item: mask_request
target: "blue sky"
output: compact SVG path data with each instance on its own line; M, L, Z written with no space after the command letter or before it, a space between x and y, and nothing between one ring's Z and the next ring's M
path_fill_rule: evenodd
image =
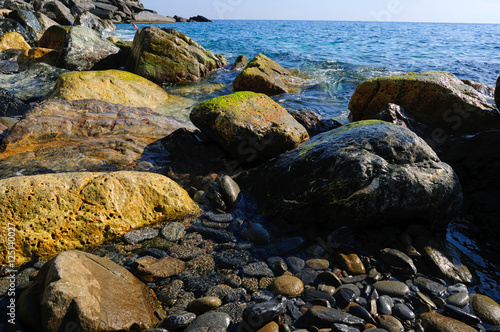
M431 22L487 23L500 23L500 0L494 0L312 0L308 1L302 0L162 0L141 0L146 8L155 10L160 14L172 16L176 15L187 17L198 15L202 15L212 19L253 19L326 20L396 21Z

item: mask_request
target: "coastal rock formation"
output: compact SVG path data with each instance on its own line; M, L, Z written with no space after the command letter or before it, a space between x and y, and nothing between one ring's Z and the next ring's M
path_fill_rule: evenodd
M84 26L97 31L97 32L101 33L107 30L113 31L116 30L116 26L109 20L104 20L95 15L90 12L84 12L75 19L74 26Z
M42 62L51 66L57 66L58 62L59 62L60 52L56 50L52 49L36 47L28 50L18 56L17 60L20 70L25 70L33 66L37 63L41 63Z
M60 65L66 69L79 71L95 69L110 69L120 65L120 61L116 59L120 49L107 40L101 38L97 32L89 28L82 26L75 26L70 29L65 37L60 59Z
M495 102L497 109L499 109L500 111L500 77L497 79L496 86L494 94Z
M60 51L62 51L66 37L68 33L72 26L55 25L48 28L44 33L37 44L38 47L50 49L54 49Z
M41 36L43 32L43 27L38 18L36 17L34 12L20 9L16 9L9 13L8 18L12 19L18 22L30 33L35 37L35 40L38 40Z
M409 112L419 121L440 131L433 134L436 136L447 134L471 134L490 129L500 127L500 112L487 102L484 96L471 87L467 85L450 73L442 72L427 72L425 73L408 73L387 77L372 79L364 82L359 85L353 95L349 104L351 122L355 121L373 118L386 104L393 103L399 105Z
M22 35L25 40L26 41L31 44L33 44L32 43L34 39L34 35L30 33L18 22L14 20L7 18L1 18L0 16L0 36L6 34L4 33L13 32L17 32Z
M67 71L67 70L54 67L44 63L37 63L27 70L16 74L10 74L8 75L0 74L0 80L2 83L2 87L7 90L18 98L25 102L29 102L39 100L49 93L54 86L56 80L59 75Z
M50 1L38 1L35 6L35 10L44 14L48 17L56 22L61 25L67 25L71 26L74 22L74 18L69 8L64 5L61 1L55 0Z
M231 70L241 70L245 68L248 64L249 62L248 58L244 55L240 55L235 61L235 62L232 67Z
M52 92L47 95L44 99L69 100L96 99L118 104L137 107L149 107L154 111L166 115L172 115L177 108L176 104L183 100L183 98L168 95L160 86L142 77L129 72L116 70L100 71L71 72L60 75Z
M20 49L27 50L31 48L31 47L25 40L22 35L17 32L12 31L14 32L9 32L4 34L0 36L0 51L2 51L8 49Z
M309 138L306 130L283 108L266 95L249 92L238 92L234 94L215 98L197 105L190 114L191 121L206 135L213 139L227 152L238 161L249 163L271 158L296 147Z
M284 68L263 54L258 54L235 79L233 83L233 87L234 91L251 91L259 93L263 93L271 96L283 93L288 93L292 91L292 83L293 77L290 71Z
M214 56L211 52L206 50L197 43L187 36L173 29L161 29L154 27L146 27L139 30L135 35L132 47L130 59L128 66L129 70L153 81L157 83L183 83L198 80L212 71L226 65L226 60L222 57Z
M119 266L108 259L78 251L68 251L60 254L44 266L40 271L34 282L21 295L18 308L21 321L34 331L47 331L52 332L70 330L95 331L135 331L154 327L158 322L155 312L161 309L161 304L157 299L153 291L146 286L124 268Z
M284 154L270 161L248 175L246 181L254 184L250 188L259 201L262 212L271 217L283 218L292 223L297 222L303 225L305 221L325 223L325 227L334 228L346 225L357 227L383 225L406 220L426 221L439 226L447 222L446 218L460 211L462 200L461 188L457 177L449 165L442 162L425 142L410 130L380 121L363 121L349 124L319 135L295 149Z
M175 18L174 18L167 16L160 15L154 12L148 11L142 11L140 12L135 14L134 17L134 22L137 23L161 24L167 24L174 23L176 22Z
M189 22L212 22L211 20L203 16L199 15L192 17L189 19Z
M321 133L340 127L342 125L338 121L331 119L323 119L322 116L310 110L303 109L301 110L291 111L290 113L299 123L305 127L310 137L315 136Z
M16 254L16 266L36 258L47 260L66 250L77 249L90 250L108 241L119 238L132 229L154 224L182 219L189 215L198 213L198 207L184 190L172 180L162 175L144 172L121 171L112 173L93 173L87 172L73 173L46 174L30 176L21 176L0 180L0 211L4 217L2 222L16 225L17 239L14 245ZM5 236L0 240L1 264L6 262L8 244Z
M135 108L95 100L61 101L52 100L44 102L27 112L24 117L13 129L3 141L3 149L0 155L0 177L4 178L21 174L25 175L51 172L92 171L105 171L131 169L142 170L159 170L164 166L167 153L159 141L179 128L196 129L192 124L174 117L163 116L146 108Z

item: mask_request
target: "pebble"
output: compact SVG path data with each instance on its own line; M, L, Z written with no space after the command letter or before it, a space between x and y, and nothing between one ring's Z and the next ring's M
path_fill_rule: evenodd
M210 211L209 211L205 213L204 212L203 217L213 222L222 223L229 223L233 221L234 220L234 216L230 213L217 213Z
M415 306L420 307L419 310L422 312L426 312L428 311L437 309L437 307L435 303L429 298L427 296L420 292L416 292L413 298Z
M211 239L218 242L236 242L237 240L233 233L222 229L216 229L204 226L200 224L193 224L189 227L189 231L198 233Z
M355 297L360 297L361 295L361 290L358 286L351 284L343 284L337 288L337 292L343 289L349 289L353 291L355 295Z
M178 274L183 271L185 267L185 263L182 261L172 257L167 257L160 259L156 259L150 256L146 256L136 260L134 263L135 269L142 280L148 281L152 281L159 278L164 278L173 276Z
M353 303L348 306L348 311L349 313L361 318L367 323L376 324L376 323L372 315L362 306Z
M274 277L274 274L267 264L264 262L254 262L256 263L251 263L243 267L242 271L244 276L253 277Z
M343 311L337 309L318 306L313 306L305 313L303 318L305 323L309 326L315 326L318 328L331 328L334 323L337 323L351 325L364 325L364 320L360 318Z
M229 176L227 175L223 175L219 180L219 186L220 184L222 194L225 201L229 206L233 206L238 202L241 197L241 192L240 188L236 182Z
M276 293L289 297L296 297L300 296L304 289L304 285L302 281L298 278L294 276L284 275L283 276L277 277L271 285L271 290Z
M404 327L400 321L396 318L392 316L388 315L379 315L376 319L378 327L386 330L389 332L404 332Z
M169 316L167 320L167 327L172 329L176 329L185 327L189 325L190 323L196 319L196 315L194 313L185 311L182 311L175 314Z
M242 251L234 249L229 249L214 253L214 259L218 267L223 268L239 268L248 264L251 258L250 253L246 251Z
M346 254L342 253L338 253L334 255L335 259L342 268L352 275L360 275L366 273L365 267L357 254L353 253Z
M225 313L229 315L233 323L236 324L240 323L242 320L242 316L244 311L247 307L247 303L236 302L232 302L224 305L217 309L218 313L219 312Z
M202 297L190 302L188 305L188 309L193 312L198 313L203 313L217 308L221 306L222 302L220 298L213 296L208 296L206 297Z
M164 258L168 256L167 252L166 252L163 250L156 248L142 248L137 251L137 253L141 256L151 256L160 259L160 258Z
M302 259L298 257L292 256L288 257L285 260L289 268L292 273L296 274L305 268L305 261Z
M125 234L124 238L129 244L134 245L139 243L145 240L153 239L159 235L159 231L150 227L144 227L144 228L136 230L131 231Z
M316 299L323 299L329 302L332 307L336 304L336 301L334 297L322 291L313 289L307 289L302 293L301 298L306 302L310 303Z
M170 248L168 252L169 255L175 258L185 260L189 260L201 255L204 253L202 249L198 247L188 244L184 244L182 245L176 245Z
M343 287L345 288L339 288L335 294L334 297L339 305L343 308L344 308L352 302L356 302L355 301L357 297L356 294L352 289Z
M276 257L271 257L266 260L266 261L269 266L277 275L281 275L287 271L288 271L288 267L285 261L281 257L275 256Z
M475 314L485 322L485 323L493 325L500 325L500 304L496 302L491 298L485 295L479 294L473 294L472 297L471 304Z
M351 277L343 278L341 280L342 284L356 284L363 281L367 279L367 275L365 274L360 275Z
M232 319L227 313L219 312L209 312L211 313L206 313L196 318L183 332L192 332L200 328L220 328L227 329L231 323Z
M450 294L459 293L468 293L468 289L466 285L461 283L457 283L457 284L449 286L447 290Z
M277 317L286 313L286 307L287 301L285 297L281 296L277 296L270 301L261 303L254 304L243 311L243 319L251 328L255 329L260 327L268 323Z
M337 289L333 286L329 286L324 284L321 284L317 286L318 290L326 293L332 296L333 295L335 294L336 290Z
M445 299L446 303L461 308L465 307L469 302L470 299L469 294L465 293L456 293L449 296Z
M323 282L328 285L330 285L336 287L340 287L342 284L342 282L340 278L335 274L331 272L327 271L319 274L317 278L318 278L318 281Z
M242 279L242 287L244 287L250 294L259 290L259 282L257 278L253 278L245 277L243 278Z
M408 286L405 284L399 281L391 280L388 280L384 281L380 281L376 282L373 286L380 294L387 295L395 297L404 297L410 294L410 290Z
M423 277L418 277L414 279L414 284L419 287L421 291L435 297L440 297L446 292L446 288L441 284L435 282Z
M412 259L402 252L398 250L390 248L387 248L380 250L381 257L383 262L388 265L395 269L397 269L404 273L411 275L415 275L417 273L417 269Z
M448 317L442 315L434 311L423 313L419 317L423 323L426 327L426 331L454 332L458 331L463 332L477 332L474 328L458 320Z
M175 243L169 241L161 237L155 237L155 238L148 240L146 240L141 243L141 247L144 249L145 248L152 248L159 249L164 251L168 251L171 247L175 245Z
M185 233L185 227L182 223L178 222L172 222L165 225L166 226L162 228L161 234L165 239L172 242L176 242L180 240L184 237Z
M319 272L310 268L306 268L295 274L295 276L300 279L301 279L304 285L311 285L316 279L319 273Z
M163 303L170 307L174 305L178 298L184 285L184 284L181 280L177 279L175 280L174 280L161 290L157 295L158 299Z
M324 270L328 269L330 264L328 260L324 259L310 259L305 262L307 266L315 270Z
M270 243L271 239L271 236L269 232L264 226L259 223L253 222L249 222L247 228L248 236L255 244L262 245Z
M276 253L281 256L295 253L301 250L307 241L302 237L291 237L277 244L276 243L275 249Z
M279 332L279 326L276 322L272 321L273 322L270 322L263 327L256 331L259 332Z
M336 332L359 332L360 330L354 327L349 326L344 324L334 323L331 329L331 331Z
M370 278L373 282L379 281L383 278L382 274L379 272L374 268L371 268L368 274L368 278Z
M481 321L478 317L463 310L455 306L447 304L444 308L445 313L450 317L457 319L471 325L478 324L482 323L481 322Z
M394 316L395 316L399 318L404 321L408 320L412 321L416 318L414 312L407 306L403 303L397 303L394 305L393 312Z

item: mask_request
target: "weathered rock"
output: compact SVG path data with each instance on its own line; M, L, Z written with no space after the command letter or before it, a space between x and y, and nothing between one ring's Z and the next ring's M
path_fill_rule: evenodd
M263 54L258 54L235 79L233 83L233 87L234 91L251 91L259 93L263 93L271 96L279 94L292 92L293 88L293 77L290 71L284 68Z
M41 172L102 171L133 169L141 170L162 171L167 153L158 141L178 128L195 129L191 124L173 117L165 117L146 108L135 108L93 100L83 100L81 101L47 101L30 110L3 141L4 149L0 156L0 177L7 177L22 174L37 174Z
M134 19L132 20L136 23L160 24L165 24L174 23L176 22L175 18L169 17L164 16L150 11L141 11L141 12L134 14Z
M40 12L35 12L35 15L42 27L42 31L46 32L45 31L52 26L58 25L58 23L51 19L47 16L44 14Z
M22 35L26 42L31 42L34 38L33 34L29 33L20 23L14 20L6 18L0 18L0 36L6 34L4 33L13 32L17 32Z
M174 18L177 21L175 22L180 22L184 23L188 22L188 19L186 18L175 15Z
M293 276L286 275L282 275L274 280L271 286L271 288L275 294L280 294L289 297L298 297L302 293L304 289L304 285L302 281L298 278Z
M43 31L43 27L35 15L33 11L24 10L20 9L16 9L9 13L8 17L18 22L29 32L34 35L37 40L41 37Z
M233 71L237 70L241 70L245 68L248 64L249 62L248 58L244 55L240 55L235 61L231 69Z
M8 49L20 49L27 50L31 48L30 46L25 40L22 35L17 32L13 31L15 32L9 32L4 34L0 36L0 51L2 51Z
M21 264L36 257L42 260L46 260L63 251L73 249L92 249L106 241L118 238L131 229L162 222L182 219L188 215L198 213L198 207L190 198L188 194L169 178L151 173L134 172L90 173L66 173L16 177L0 180L0 210L4 218L2 222L14 224L17 229L18 239L15 244L16 264ZM8 245L6 237L1 239L0 246L4 264Z
M458 332L456 331L465 332L472 332L476 331L474 328L458 320L448 317L441 315L434 311L423 313L418 317L422 320L422 324L426 331L433 332Z
M69 32L71 28L70 26L65 26L55 25L48 28L44 33L38 42L37 46L42 48L53 49L60 51L62 51L66 37Z
M86 12L90 12L96 8L95 5L92 0L72 0L72 4L73 4L70 8L71 11L73 15L80 15Z
M404 253L398 250L390 248L385 248L380 251L381 256L383 262L401 272L411 275L411 276L417 274L417 269L411 258L410 258Z
M190 119L201 131L219 144L223 149L240 162L250 163L274 157L297 146L309 138L305 129L289 115L285 109L268 97L262 94L256 94L252 92L238 92L230 95L215 98L197 105L190 114Z
M354 121L373 118L386 104L393 103L399 105L415 116L418 121L435 128L433 136L442 136L446 133L463 134L471 134L490 129L500 127L500 112L487 102L483 95L461 81L452 74L444 72L428 72L424 73L408 73L369 80L359 85L353 95L349 104L349 109L351 110L350 119Z
M157 83L180 83L196 81L216 69L226 65L225 59L214 56L211 52L206 50L193 40L187 36L173 29L160 29L153 27L139 29L134 38L131 54L128 65L129 70Z
M500 325L500 304L495 301L489 297L485 295L479 294L473 294L471 303L475 314L485 322L485 323L493 325Z
M60 62L61 66L70 70L75 70L80 71L94 69L109 69L114 68L120 63L118 54L120 49L107 40L101 38L97 32L89 28L82 26L75 26L70 29L65 38L64 45L61 53Z
M446 223L448 217L458 212L462 202L461 188L457 178L450 166L441 162L432 149L420 138L408 129L378 121L363 121L349 124L319 135L299 147L272 160L247 175L246 182L259 201L261 210L265 215L283 218L290 222L298 221L301 225L306 220L312 220L316 223L328 222L328 228L334 229L346 225L353 227L367 225L372 227L393 222L399 222L403 219L434 222L438 227ZM244 184L244 179L237 180Z
M12 94L8 91L0 87L0 116L4 117L19 116L24 114L28 110L29 106L17 98Z
M319 328L329 328L335 323L350 325L364 325L364 320L360 318L343 311L337 309L318 306L313 306L305 313L303 318L304 322L310 326L315 326Z
M383 295L387 295L395 297L404 297L410 294L410 290L408 286L402 282L391 280L385 280L383 281L379 281L372 285L378 292L379 294Z
M6 0L5 3L5 8L8 10L14 10L19 9L28 11L32 11L34 10L33 6L29 3L25 2L21 0L16 0L18 1L12 0Z
M470 298L468 293L456 293L449 296L445 299L447 303L453 305L457 307L462 308L469 304Z
M161 233L163 237L169 241L174 242L176 242L180 240L184 237L185 233L185 226L181 223L177 222L173 222L168 224L162 229Z
M440 297L445 293L446 289L442 284L435 282L423 277L418 277L413 280L413 281L416 286L418 286L421 291L430 295L434 297Z
M0 80L2 83L2 87L7 90L21 100L25 102L38 101L46 95L54 87L57 77L66 71L66 70L54 67L44 63L37 63L27 70L16 74L12 74L8 75L0 74Z
M18 57L17 61L20 68L23 69L29 68L38 63L42 62L47 64L51 66L57 66L59 60L60 52L56 50L44 48L36 47L27 50Z
M61 25L73 25L74 21L74 17L72 15L70 10L61 2L57 0L52 1L44 2L40 9L40 11L46 15L51 19L55 21Z
M125 269L107 259L77 251L68 251L61 254L43 266L35 280L19 297L18 312L21 321L35 331L60 331L66 329L80 329L86 331L135 331L138 327L140 330L154 327L159 321L154 312L161 309L161 305L152 291Z
M415 117L400 106L395 104L388 104L381 109L373 118L377 120L380 120L393 123L400 126L405 127L411 130L428 142L432 142L432 132L431 128L420 122L415 119Z
M132 245L135 245L146 240L148 240L153 239L159 235L159 230L156 229L148 226L143 228L142 228L128 232L126 233L124 237L125 241Z
M462 82L467 85L471 86L473 89L489 98L494 98L494 93L495 89L492 87L482 84L482 83L466 79L461 79Z
M185 263L181 260L171 257L165 257L160 259L156 259L150 256L146 256L138 259L134 263L135 269L135 273L141 280L148 281L153 281L159 279L167 278L178 274L185 270Z
M213 310L221 306L222 305L222 301L218 297L212 296L207 296L209 297L205 297L199 298L189 303L188 308L189 310L194 312L197 313L203 313L208 311Z
M84 26L94 30L100 33L102 33L106 30L112 31L116 30L116 26L112 22L108 20L104 20L98 17L90 12L84 12L75 19L74 26Z
M318 114L310 110L302 109L303 110L291 111L290 113L299 123L305 127L310 137L312 137L324 132L340 127L341 123L337 122L336 120L330 119L324 119Z
M250 324L251 328L256 329L263 326L271 321L275 318L286 313L286 298L282 296L277 296L271 300L263 303L258 303L248 307L243 313L243 319L246 323Z
M148 107L157 112L164 115L177 115L183 102L183 98L175 96L169 95L158 85L140 76L125 71L115 70L100 71L71 72L63 74L58 77L54 89L43 99L70 100L96 99L118 104L137 107Z

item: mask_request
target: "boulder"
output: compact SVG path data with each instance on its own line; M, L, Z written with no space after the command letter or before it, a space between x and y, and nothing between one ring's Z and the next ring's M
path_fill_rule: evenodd
M108 20L104 20L89 12L84 12L75 19L74 26L84 26L94 30L102 34L106 30L112 31L116 30L116 26L112 22Z
M42 267L35 280L20 296L18 307L20 320L34 331L47 331L51 332L76 330L85 331L135 331L154 327L158 322L155 312L161 310L161 304L156 297L153 291L146 286L124 268L119 266L108 259L78 251L67 251L60 254Z
M46 32L45 31L52 26L57 25L59 24L44 14L40 12L36 12L35 15L42 27L42 31Z
M42 48L53 49L60 51L62 51L66 37L71 28L72 27L68 26L55 25L48 28L44 33L39 41L38 40L37 46Z
M37 40L40 38L43 33L43 27L35 15L33 11L22 10L20 9L16 9L11 12L8 17L18 22L29 32L34 35Z
M133 21L136 23L160 24L164 24L175 23L176 21L175 19L171 17L167 17L150 11L142 11L140 12L135 14L134 17Z
M171 96L159 86L152 82L142 77L129 72L116 70L100 71L71 72L60 75L52 92L47 95L45 99L69 100L96 99L118 104L137 107L148 107L161 114L168 115L175 115L179 108L177 104L182 103L183 98L175 96Z
M239 92L229 95L215 98L197 105L190 114L191 121L206 135L216 142L235 159L241 162L250 163L271 158L296 147L309 138L306 130L282 107L264 94L258 94L251 92Z
M490 129L500 127L500 113L486 101L485 97L470 86L464 83L453 75L445 72L427 72L423 73L408 73L387 77L372 79L364 82L359 85L351 98L349 105L351 121L355 121L373 118L386 104L393 103L399 105L412 114L418 121L435 129L433 136L441 136L445 134L471 134Z
M17 62L20 68L24 70L38 63L42 62L47 64L51 66L55 66L58 64L60 53L59 51L53 49L49 49L45 48L35 47L27 50L18 57Z
M462 201L461 187L457 177L450 166L441 162L432 149L420 138L410 130L384 122L371 120L352 123L319 135L295 149L284 154L268 162L241 179L255 195L262 211L266 215L306 225L308 220L317 223L327 223L326 228L336 228L347 225L351 227L376 226L409 220L432 223L439 227L460 210Z
M498 110L499 109L500 111L500 77L497 79L496 86L494 94L495 103Z
M13 32L17 32L22 35L25 40L29 43L31 43L32 42L34 38L33 34L29 33L20 23L14 20L7 18L0 18L0 36L6 34L4 33Z
M3 150L0 154L0 178L23 174L23 175L53 172L129 170L133 169L145 171L160 171L164 170L167 153L159 140L180 128L195 129L192 124L174 117L163 116L146 108L137 108L93 100L65 101L52 100L43 102L26 113L24 117L13 129L3 141Z
M15 225L17 239L13 248L16 253L16 265L20 265L34 259L47 260L64 251L74 249L91 250L106 242L117 239L132 229L181 219L198 213L199 209L186 192L172 180L162 175L144 172L121 171L109 173L93 173L89 172L46 174L27 176L19 176L0 180L0 200L4 226L8 224ZM8 250L7 237L0 239L1 264L5 264Z
M0 36L0 51L2 51L8 49L18 49L27 50L31 48L31 47L25 40L22 35L17 32L8 32Z
M465 332L474 332L477 330L472 327L460 321L450 317L444 316L434 311L431 311L420 314L419 318L422 320L422 324L425 330L431 332L458 332L456 331Z
M293 92L293 80L294 78L289 70L284 68L263 54L258 54L235 79L233 83L233 87L234 91L251 91L259 93L264 93L270 96L285 93Z
M72 15L70 10L61 2L57 0L52 0L54 1L43 2L42 7L41 5L40 11L54 21L61 25L73 25L74 21L74 17Z
M410 129L422 138L429 144L433 143L431 136L431 128L420 122L415 119L415 117L400 106L395 104L386 104L373 118L376 120L380 120L388 122Z
M189 22L212 22L211 20L203 16L199 15L192 17L189 19Z
M482 319L485 323L498 326L500 325L500 304L491 298L485 295L479 294L474 294L471 301L474 312L478 317Z
M74 14L75 12L78 15L82 14L86 12L89 12L95 9L94 1L90 0L72 0L71 12Z
M0 80L2 83L2 87L10 92L20 99L25 102L37 101L44 97L48 93L49 93L54 86L58 76L66 71L66 70L54 67L44 63L37 63L25 71L15 74L5 75L0 73Z
M95 69L110 69L120 66L119 54L120 49L107 40L101 38L97 32L87 27L81 26L73 26L66 35L60 59L60 65L66 69L81 71Z
M461 79L461 81L467 85L471 86L472 88L481 94L482 94L488 98L494 98L494 93L495 89L492 87L482 84L482 83L466 79Z
M318 114L313 111L305 109L291 111L290 113L299 123L305 127L310 137L315 136L321 133L340 127L342 124L335 120L331 119L323 119L321 115Z
M135 35L129 60L128 66L129 70L153 81L157 83L183 83L198 80L212 71L226 65L225 59L214 56L211 52L206 50L187 36L173 29L161 29L153 27L146 27L140 29Z
M5 0L5 5L1 7L3 7L9 10L14 10L19 9L29 11L33 11L34 9L32 5L30 3L22 1L23 0L7 0L6 2Z
M28 110L29 106L17 98L8 91L0 87L0 116L5 117L20 116L24 114Z
M249 62L248 58L244 55L240 55L235 61L231 69L233 71L241 70L245 68L248 64Z

